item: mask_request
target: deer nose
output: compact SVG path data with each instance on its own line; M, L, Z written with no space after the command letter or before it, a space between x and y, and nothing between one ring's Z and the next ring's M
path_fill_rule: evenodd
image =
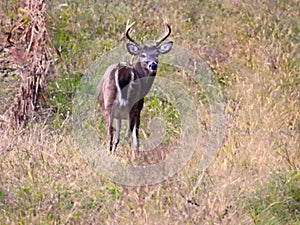
M157 66L158 66L156 62L153 62L148 65L149 69L154 71L157 70Z

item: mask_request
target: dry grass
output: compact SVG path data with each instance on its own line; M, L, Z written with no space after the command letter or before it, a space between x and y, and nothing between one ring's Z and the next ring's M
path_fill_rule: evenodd
M144 2L131 0L127 4L116 1L106 4L105 10L92 5L91 0L85 3L87 7L72 7L81 1L69 2L67 6L54 7L48 10L54 42L61 51L70 72L84 71L95 56L103 53L124 40L122 32L127 19L136 20L145 26L139 30L142 34L151 33L156 36L146 36L145 40L158 37L159 17L166 15L172 25L175 42L188 48L205 59L212 67L221 86L226 100L226 114L228 118L228 126L224 144L217 157L200 179L198 183L193 175L197 162L193 161L180 173L159 185L140 187L127 187L116 185L105 179L91 168L84 160L71 132L71 118L66 116L62 120L61 124L56 130L52 119L38 123L33 121L27 129L17 130L4 123L1 124L0 162L0 224L299 224L300 156L300 110L299 17L299 1L240 1L236 0L216 1L161 1ZM1 74L1 87L7 86L8 75ZM282 210L283 219L275 209L280 204L286 212ZM141 9L139 14L132 14L131 8ZM64 40L59 32L69 36ZM53 18L55 13L64 19ZM89 12L89 18L82 17ZM52 24L58 24L55 31Z

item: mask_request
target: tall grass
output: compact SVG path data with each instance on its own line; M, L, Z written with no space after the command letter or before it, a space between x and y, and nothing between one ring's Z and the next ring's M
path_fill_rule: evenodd
M235 1L231 0L183 1L134 1L63 1L56 0L48 3L47 18L48 29L54 44L60 50L65 64L58 64L56 77L49 81L47 97L53 108L43 106L37 116L40 120L34 120L26 129L18 130L1 121L0 162L0 224L275 224L299 224L299 212L300 120L299 87L300 81L299 40L299 2L294 0L270 1ZM128 19L137 21L136 35L139 40L156 39L163 31L161 20L165 15L172 26L172 39L204 59L213 70L225 96L228 124L225 142L217 157L200 179L193 176L198 161L192 161L177 175L158 185L141 187L127 187L114 184L93 170L84 160L71 131L72 122L70 115L72 97L81 77L95 58L125 42L124 27ZM1 6L1 38L11 27L10 19L16 20L18 11L14 8L18 3L6 0ZM1 69L0 97L9 105L10 99L5 91L14 86L18 79L13 79L13 72L5 73ZM148 99L147 108L143 112L143 117L164 113L158 106L164 102L152 103L153 99ZM4 48L0 54L1 65L8 67L13 64L4 64L4 58L13 62L12 49ZM170 130L172 126L172 107L168 107L166 115ZM189 85L192 91L197 87L182 77L181 81ZM169 133L171 142L176 135L171 129ZM5 110L5 105L0 105L1 112Z

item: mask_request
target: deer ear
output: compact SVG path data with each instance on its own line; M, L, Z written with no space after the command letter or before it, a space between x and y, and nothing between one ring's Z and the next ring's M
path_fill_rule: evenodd
M158 48L158 52L161 54L163 54L167 53L172 49L173 43L171 40L170 42L168 42L162 45Z
M128 52L133 55L138 55L140 52L140 48L139 50L138 46L135 45L130 43L126 43L126 47Z

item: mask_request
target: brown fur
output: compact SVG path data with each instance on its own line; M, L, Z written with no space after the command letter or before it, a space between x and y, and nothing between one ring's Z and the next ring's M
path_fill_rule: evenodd
M154 45L150 46L145 45L143 46L134 41L129 35L129 30L131 29L132 25L127 28L126 37L133 43L127 43L126 46L127 50L131 55L138 56L138 60L134 67L124 63L115 64L109 67L105 73L98 87L98 99L101 107L105 114L106 119L108 123L108 134L110 138L109 147L110 151L116 148L119 141L120 128L122 119L128 119L128 129L127 140L131 141L131 134L133 139L134 145L137 151L139 148L139 141L138 134L140 122L140 115L144 102L144 98L149 91L155 78L158 64L158 56L169 52L173 45L173 41L160 45L171 33L171 29L168 24L168 33ZM114 131L113 124L114 119L116 123L116 128L115 137L112 136Z

